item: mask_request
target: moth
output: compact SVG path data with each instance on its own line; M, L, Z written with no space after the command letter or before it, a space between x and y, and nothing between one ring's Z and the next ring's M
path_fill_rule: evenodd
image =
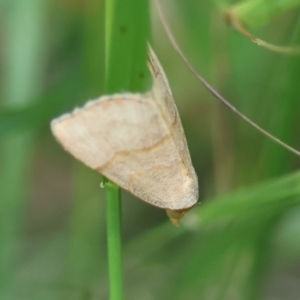
M76 108L73 112L60 116L51 122L52 133L65 150L89 167L97 171L124 189L146 202L157 207L165 209L173 224L178 226L181 219L187 211L191 209L198 201L198 181L191 160L184 132L174 99L165 74L153 50L149 47L149 57L148 66L151 72L153 82L152 89L146 93L123 93L103 96L95 100L88 101L82 108Z

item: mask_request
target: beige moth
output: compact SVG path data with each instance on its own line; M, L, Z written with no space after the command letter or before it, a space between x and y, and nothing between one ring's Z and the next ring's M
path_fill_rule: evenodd
M180 220L198 201L198 180L192 164L185 136L177 109L165 74L153 50L149 46L149 60L148 65L152 74L153 82L152 90L144 94L134 93L123 93L103 96L95 100L88 101L82 108L77 108L72 112L61 116L51 121L51 128L54 136L63 147L76 158L89 167L97 171L124 189L130 192L147 203L166 210L173 224L178 225Z

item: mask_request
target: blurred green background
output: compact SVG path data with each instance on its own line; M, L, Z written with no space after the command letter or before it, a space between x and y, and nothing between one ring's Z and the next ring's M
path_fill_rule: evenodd
M105 222L105 197L100 185L103 177L76 161L60 147L51 134L49 126L51 119L102 94L104 89L104 0L0 0L0 139L0 300L53 299L108 299L108 285ZM163 211L146 204L127 193L122 191L123 215L124 277L126 299L175 299L236 300L245 299L300 299L300 187L299 158L264 137L216 101L190 73L172 48L158 18L156 11L151 5L152 29L152 44L167 74L182 120L194 165L199 178L200 204L187 215L178 229L172 226ZM283 56L264 50L228 28L223 15L221 1L169 0L163 2L164 10L180 45L194 66L222 94L244 113L284 141L299 149L300 73L300 58ZM295 8L271 20L262 27L251 29L254 34L276 44L300 44L299 10Z

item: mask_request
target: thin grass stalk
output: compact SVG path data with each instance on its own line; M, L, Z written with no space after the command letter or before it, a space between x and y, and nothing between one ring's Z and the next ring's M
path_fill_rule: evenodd
M129 92L143 92L149 86L149 74L146 67L147 49L147 41L149 36L150 26L148 0L106 0L106 24L105 37L106 52L105 65L106 93ZM121 224L121 201L120 188L110 181L105 180L106 184L107 208L107 225L108 255L110 294L110 300L119 300L124 298L122 273Z

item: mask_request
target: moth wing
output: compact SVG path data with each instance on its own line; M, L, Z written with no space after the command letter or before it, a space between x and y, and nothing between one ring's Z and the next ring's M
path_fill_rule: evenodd
M156 105L151 93L145 94L122 94L105 97L89 102L83 109L76 109L73 113L65 115L53 121L51 127L54 135L67 151L88 166L98 171L123 188L131 192L138 197L151 204L162 208L179 209L190 207L195 204L195 186L193 180L186 176L186 170L182 167L181 158L176 150L176 144L170 132L169 124L162 116Z
M149 59L148 66L152 74L153 82L153 86L152 91L157 104L162 113L168 121L173 138L175 142L180 156L184 165L187 170L188 176L192 177L198 189L197 176L192 165L191 158L189 152L187 143L181 121L167 78L161 65L156 55L149 44L148 48L149 54Z
M116 153L136 151L137 150L150 147L159 141L167 134L167 130L163 125L159 117L152 107L150 99L151 95L129 94L117 94L110 97L100 97L99 99L90 101L81 109L76 108L71 114L66 114L52 121L51 126L54 135L67 151L90 167L96 169L106 164L113 158Z

